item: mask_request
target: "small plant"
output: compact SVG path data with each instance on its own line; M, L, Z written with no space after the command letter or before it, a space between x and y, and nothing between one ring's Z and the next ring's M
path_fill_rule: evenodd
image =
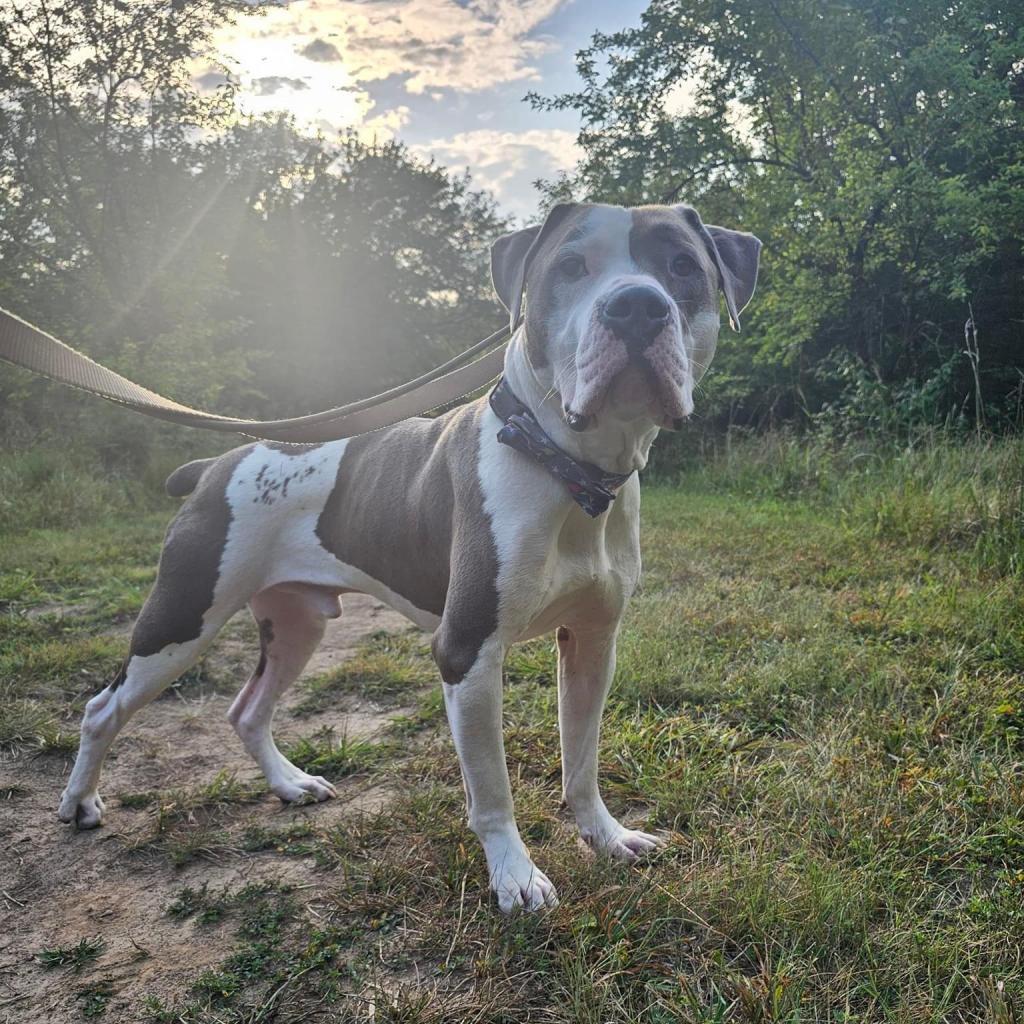
M325 729L310 737L301 739L289 749L287 756L303 770L314 773L327 773L335 777L341 777L367 770L377 765L391 749L390 745L349 738L345 733L336 739L333 729Z
M195 915L200 923L207 924L219 921L227 911L231 899L225 891L215 896L208 892L208 883L204 882L198 890L188 887L184 888L166 909L168 916L180 920L184 920Z
M60 967L71 968L75 973L79 973L85 965L95 960L102 954L106 947L105 941L99 937L81 939L77 945L65 947L54 947L44 948L37 956L37 960L44 969L54 969Z
M84 988L79 992L78 997L81 1004L82 1015L86 1018L90 1019L102 1016L106 1011L110 1000L115 993L110 979L105 979L94 985Z
M356 654L337 667L302 683L306 696L294 711L301 716L332 706L341 696L357 696L385 706L392 706L416 698L416 689L433 684L436 679L436 669L427 644L414 634L394 634L378 631L361 644Z
M118 794L118 799L122 807L137 809L141 809L152 805L157 799L157 793L150 791L134 793L126 793Z

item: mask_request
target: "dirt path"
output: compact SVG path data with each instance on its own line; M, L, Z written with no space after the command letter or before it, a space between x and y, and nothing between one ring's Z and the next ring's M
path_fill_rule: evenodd
M270 880L292 884L313 901L314 863L309 859L223 850L174 868L163 855L134 852L129 848L153 831L154 808L122 806L115 794L190 789L215 781L221 772L234 772L242 783L257 783L261 777L224 717L234 695L215 694L192 698L171 694L144 710L119 739L107 761L102 791L107 802L107 824L96 831L78 832L57 822L55 809L71 760L51 756L19 758L6 766L5 776L17 791L0 801L0 1022L43 1024L84 1019L83 989L108 981L112 995L101 1018L104 1022L136 1020L142 996L175 997L203 969L223 959L226 950L215 927L170 918L165 910L184 887L235 890L249 883ZM339 783L339 799L311 807L285 807L271 794L232 809L232 822L277 827L315 814L318 826L378 807L389 797L386 788L356 777ZM377 630L403 631L408 621L368 596L346 596L343 617L328 624L327 634L305 675L318 673L351 655L360 641ZM279 713L276 732L281 745L326 726L350 737L374 738L401 709L384 711L368 703L348 700L343 707L300 718ZM65 968L44 970L35 957L45 947L65 947L99 935L105 942L104 952L77 975ZM294 690L281 703L285 710L300 699ZM240 641L227 639L212 657L225 656L225 648Z

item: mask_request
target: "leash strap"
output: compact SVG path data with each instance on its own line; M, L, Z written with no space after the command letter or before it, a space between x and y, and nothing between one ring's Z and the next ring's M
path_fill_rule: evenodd
M121 376L12 313L0 308L0 358L51 380L95 395L150 416L194 427L292 443L322 442L366 433L431 410L484 387L503 371L505 345L486 351L509 336L508 328L499 330L427 373L375 396L321 412L295 418L265 421L234 418L206 412L170 400Z
M526 454L542 465L549 473L564 482L573 500L591 517L597 517L607 510L616 495L616 491L624 484L631 474L610 473L593 464L575 459L555 444L542 428L532 413L512 391L503 377L495 386L489 397L490 407L504 424L496 436L499 442Z

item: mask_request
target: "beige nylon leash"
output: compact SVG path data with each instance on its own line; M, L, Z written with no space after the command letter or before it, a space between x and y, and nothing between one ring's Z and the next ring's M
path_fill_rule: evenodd
M486 351L509 336L509 328L500 329L443 364L414 379L369 398L324 411L295 418L264 421L233 418L195 409L164 397L112 371L12 313L0 308L0 358L51 380L101 397L150 416L194 427L292 443L317 442L344 438L372 431L438 407L487 385L503 372L505 345Z

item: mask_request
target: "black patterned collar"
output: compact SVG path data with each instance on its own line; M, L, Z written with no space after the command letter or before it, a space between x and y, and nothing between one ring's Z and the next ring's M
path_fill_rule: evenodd
M616 492L632 474L609 473L592 464L578 460L557 446L541 427L535 416L515 395L503 377L496 384L489 397L490 407L503 424L497 435L498 441L528 455L541 465L552 475L565 483L571 496L590 517L597 517L606 511L616 496Z

